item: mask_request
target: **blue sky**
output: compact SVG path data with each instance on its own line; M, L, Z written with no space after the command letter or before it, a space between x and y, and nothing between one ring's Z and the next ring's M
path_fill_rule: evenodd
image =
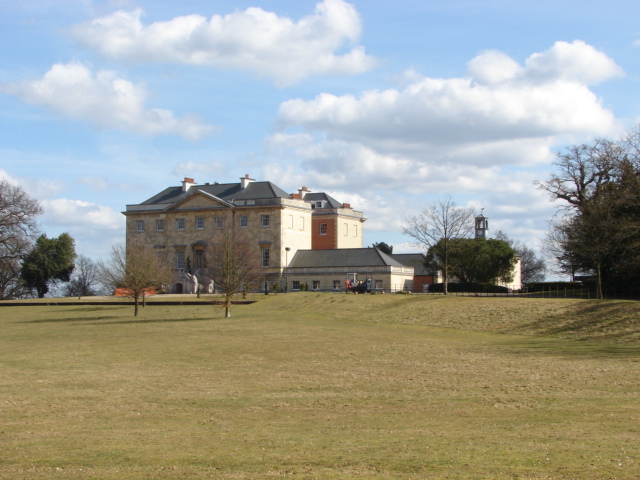
M149 1L35 0L28 2L0 1L0 176L21 185L45 206L40 228L51 236L67 231L77 240L77 251L97 259L107 254L112 244L124 240L124 205L138 203L187 177L203 182L235 182L246 173L258 180L270 180L290 193L305 185L313 191L324 191L366 213L365 246L381 240L394 245L397 252L414 250L401 232L406 219L436 199L451 194L458 204L483 208L494 234L498 230L537 249L556 207L533 184L548 177L555 152L566 146L605 136L613 139L640 122L640 3L633 1L411 1L407 0L241 1Z

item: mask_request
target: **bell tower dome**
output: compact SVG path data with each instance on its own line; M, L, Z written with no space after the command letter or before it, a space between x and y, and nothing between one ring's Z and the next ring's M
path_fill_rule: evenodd
M484 216L482 212L484 209L484 207L481 211L480 215L475 217L475 238L481 238L479 237L486 238L487 236L487 232L489 228L488 225L488 218Z

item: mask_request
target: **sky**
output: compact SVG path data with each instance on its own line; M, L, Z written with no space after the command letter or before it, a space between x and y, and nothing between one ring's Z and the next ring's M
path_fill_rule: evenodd
M387 242L398 253L419 251L401 231L408 218L448 195L460 206L472 206L490 219L490 235L499 231L538 250L557 207L534 183L549 178L556 154L569 146L602 137L616 139L640 122L640 8L638 0L447 0L321 0L182 0L34 0L26 1L0 0L0 177L21 186L44 206L39 228L50 237L68 231L76 240L76 251L95 259L106 257L114 243L123 242L125 205L139 203L187 177L203 182L235 183L246 174L259 181L270 181L292 194L304 185L314 192L323 191L365 213L364 243Z

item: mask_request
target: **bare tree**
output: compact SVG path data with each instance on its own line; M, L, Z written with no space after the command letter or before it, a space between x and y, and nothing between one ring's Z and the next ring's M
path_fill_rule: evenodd
M20 261L27 255L37 234L36 217L42 213L42 209L38 202L26 194L21 187L13 185L3 179L0 183L0 300L18 298L27 293L24 283L20 277L21 269Z
M0 259L0 300L9 300L23 297L30 292L22 280L21 275L21 265L19 259L15 258L13 259L9 258L7 259Z
M44 211L37 201L26 194L22 188L11 184L5 180L0 180L0 259L9 259L22 258L34 240L37 232L36 217Z
M508 237L505 233L500 230L495 233L496 239L505 241L515 250L521 261L521 282L525 284L535 282L540 282L544 281L547 269L544 259L538 257L535 251L523 242L516 242Z
M115 289L120 288L127 292L128 296L134 299L134 316L138 315L139 299L144 297L145 292L152 288L158 290L171 281L172 272L168 265L161 261L152 249L136 243L132 243L128 245L118 244L113 246L108 262L98 262L99 277L102 283Z
M74 273L70 281L64 287L63 292L64 296L70 297L75 296L79 297L84 296L93 296L97 294L99 281L98 274L98 265L88 257L84 255L77 255L75 262L75 266Z
M213 247L215 265L212 269L212 274L216 287L224 295L225 317L231 317L232 298L236 293L248 289L253 285L259 282L260 257L255 244L249 241L244 232L236 228L232 211L223 221L224 228Z
M432 248L433 258L437 257L439 266L443 273L444 293L448 293L447 283L449 276L449 261L451 253L452 240L462 238L470 238L474 230L474 225L475 210L471 207L463 208L456 205L451 196L446 196L423 210L419 215L410 217L407 221L407 226L403 228L403 233L411 237L416 241L415 245L423 248L427 252ZM437 252L433 249L437 248Z

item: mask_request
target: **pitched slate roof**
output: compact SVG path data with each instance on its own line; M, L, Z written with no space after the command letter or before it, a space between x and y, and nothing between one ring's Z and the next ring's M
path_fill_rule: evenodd
M327 202L327 206L324 208L342 208L343 204L324 192L319 192L317 193L309 193L305 194L304 199L311 201L321 201L323 200Z
M409 266L414 268L414 275L434 275L433 270L428 268L424 265L425 259L425 255L418 253L412 254L392 254L391 257L405 266Z
M240 183L228 184L215 184L194 185L186 192L183 191L181 186L175 187L170 187L141 203L143 205L173 204L182 200L198 191L214 196L228 202L233 203L239 200L252 200L276 198L291 198L289 194L269 181L263 182L250 182L245 189L242 189Z
M306 250L298 250L290 263L289 268L306 268L322 266L323 267L351 267L396 266L400 267L405 266L388 255L375 248L350 248L346 249Z

